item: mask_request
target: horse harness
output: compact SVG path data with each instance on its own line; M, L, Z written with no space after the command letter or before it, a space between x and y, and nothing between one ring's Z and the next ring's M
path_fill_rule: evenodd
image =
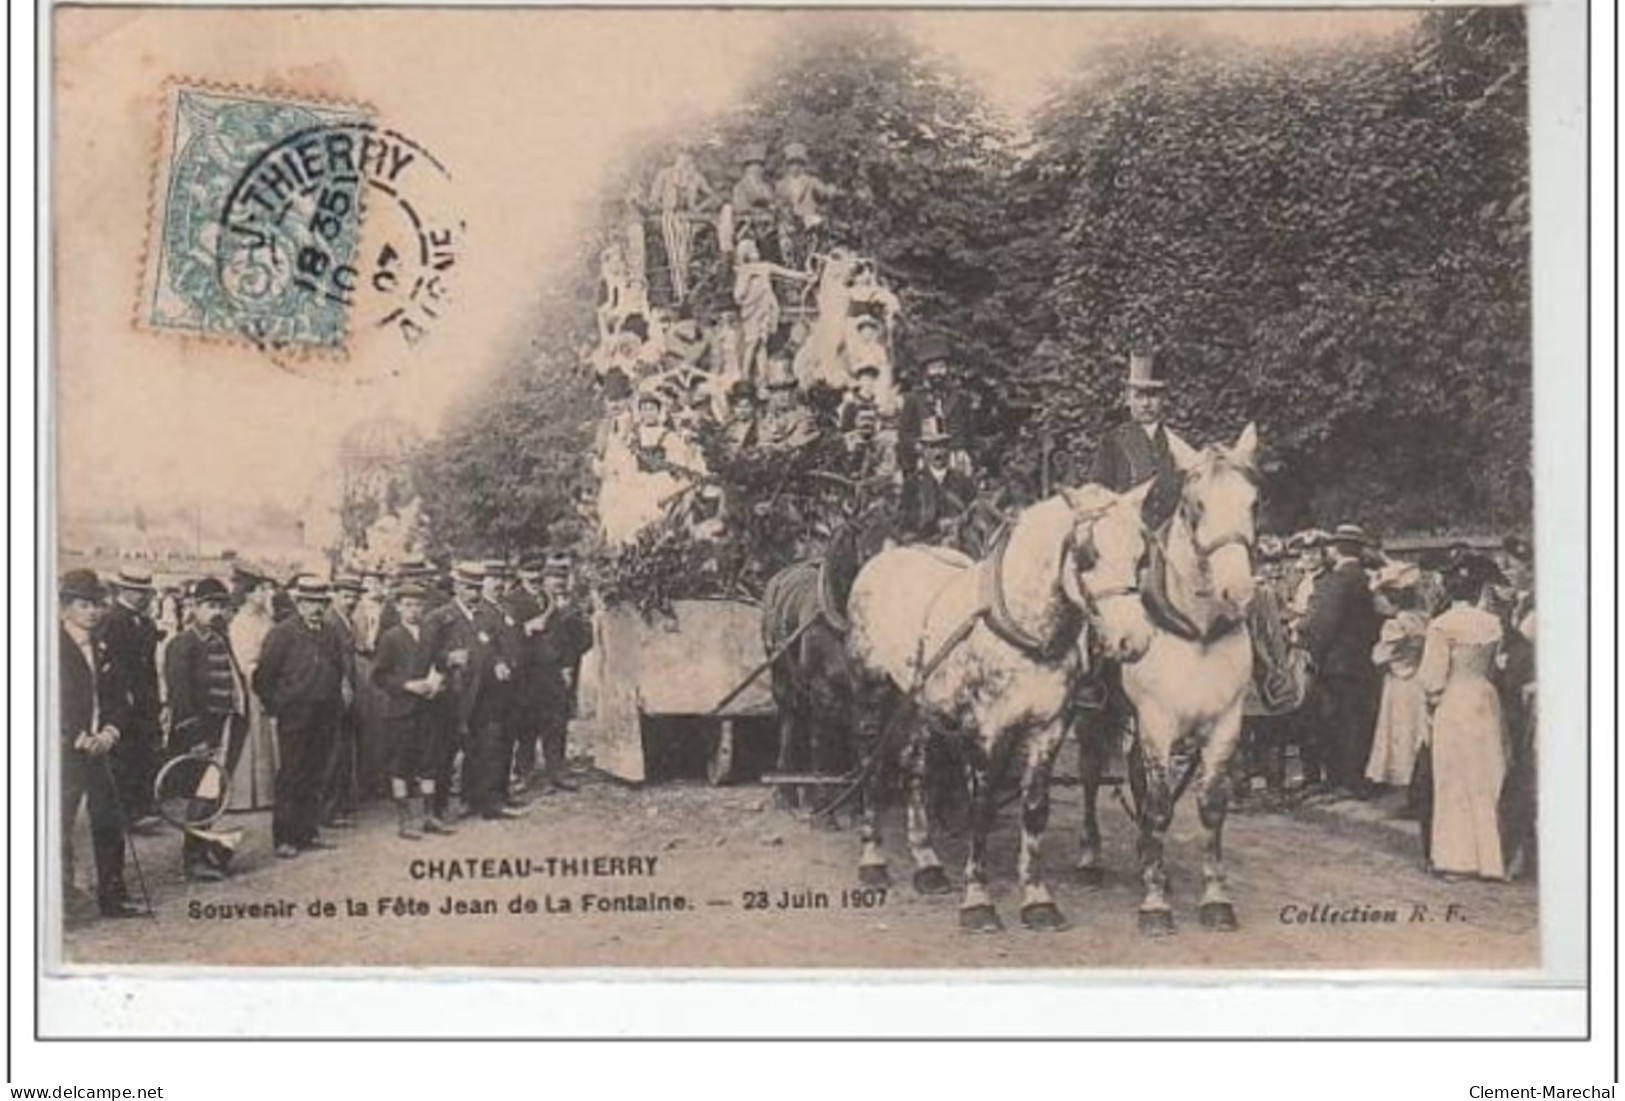
M1225 547L1240 546L1251 554L1254 538L1238 529L1226 533L1211 543L1204 544L1197 538L1197 523L1187 513L1188 507L1182 499L1179 508L1161 524L1150 543L1150 556L1142 599L1148 615L1158 627L1187 641L1207 646L1235 632L1245 623L1245 616L1218 618L1204 631L1187 615L1174 605L1168 594L1168 554L1167 545L1175 520L1184 519L1191 536L1192 548L1196 555L1200 574L1197 593L1204 596L1209 589L1208 577L1212 557Z

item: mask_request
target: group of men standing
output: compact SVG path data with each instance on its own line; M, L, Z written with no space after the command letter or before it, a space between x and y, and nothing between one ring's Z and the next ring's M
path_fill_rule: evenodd
M565 736L581 657L591 646L591 627L572 602L569 556L553 555L513 571L503 562L461 563L445 579L419 559L400 564L389 585L381 575L297 576L281 591L270 579L242 570L241 607L227 627L233 593L219 578L203 577L185 587L183 626L168 640L152 616L153 581L146 572L124 567L106 585L92 569L69 570L60 578L62 835L66 883L73 902L71 833L81 805L88 805L97 876L96 902L103 917L137 914L123 873L128 832L158 822L155 783L162 761L188 755L214 762L235 789L261 767L273 776L272 844L279 859L335 847L321 829L347 827L372 790L367 762L376 762L398 811L398 834L408 840L453 832L451 798L461 760L461 795L468 814L489 820L520 816L540 755L543 790L571 790L565 771ZM213 881L227 876L233 848L208 831L183 827L182 870L190 880Z

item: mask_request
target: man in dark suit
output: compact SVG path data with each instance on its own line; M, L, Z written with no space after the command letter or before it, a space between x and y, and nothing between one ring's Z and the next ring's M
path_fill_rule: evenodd
M532 743L541 742L543 792L574 792L576 786L564 776L568 723L574 711L576 689L582 656L592 647L592 628L574 605L571 593L571 558L565 554L549 555L541 570L538 606L542 609L538 617L526 623L530 690Z
M61 834L65 896L71 897L73 876L72 830L81 804L87 803L96 871L98 908L104 917L122 918L135 916L140 912L130 903L123 877L126 825L108 758L120 741L126 716L126 695L105 642L96 637L105 609L106 592L93 570L78 569L66 572L59 582L61 698L60 748L62 793Z
M362 579L352 574L339 574L332 582L333 599L324 617L327 625L338 637L343 658L343 676L341 684L341 707L332 746L325 766L321 807L321 823L323 827L353 828L361 796L359 781L358 655L359 645L355 613L363 592Z
M311 575L302 575L288 589L296 610L293 616L275 625L266 637L253 676L253 688L276 723L278 762L272 827L276 856L289 859L304 851L336 847L318 835L324 773L342 710L346 661L341 637L325 619L332 593L327 583Z
M440 761L439 730L434 702L446 689L446 678L435 663L436 657L424 626L427 591L412 581L398 587L396 598L400 621L380 634L371 666L372 683L382 696L380 720L389 754L387 768L392 797L397 807L399 837L416 841L426 834L451 834L455 832L435 813L436 779Z
M129 816L131 828L140 831L158 823L153 788L162 752L161 698L157 670L157 649L162 633L148 612L155 590L149 572L123 566L112 578L113 599L99 628L126 692L127 714L122 736L109 756L123 807Z
M164 674L170 718L169 754L192 754L209 758L221 754L228 763L233 755L232 746L246 739L249 701L247 683L230 642L225 625L229 593L221 580L203 577L190 590L191 622L169 645L165 653ZM187 831L182 844L183 871L189 880L218 881L225 876L232 850Z
M920 468L905 475L900 498L898 525L900 535L905 541L935 543L941 542L953 524L975 501L977 494L976 486L968 476L952 467L950 453L951 439L946 433L929 427L919 440L921 460Z
M426 630L439 667L446 671L451 685L451 738L442 746L436 798L438 816L444 819L455 752L463 750L462 799L471 812L487 819L519 818L519 811L506 805L506 768L498 756L504 741L504 688L512 678L517 656L508 652L508 635L502 615L488 607L481 594L485 571L479 563L461 563L452 571L453 599L426 617Z
M1373 544L1358 525L1340 524L1329 538L1333 565L1318 578L1300 632L1313 664L1317 705L1315 737L1319 737L1329 785L1341 794L1364 798L1367 786L1363 773L1371 750L1381 677L1370 657L1380 631L1380 620L1361 557Z
M947 339L939 336L928 336L921 340L916 357L922 375L905 396L898 418L896 455L900 469L906 474L916 471L922 457L921 439L932 425L948 438L948 451L952 467L968 477L971 473L969 452L972 412L969 396L956 385L951 364L951 348Z
M1131 419L1109 431L1102 439L1088 480L1121 494L1153 478L1158 479L1146 500L1142 514L1147 524L1154 527L1167 520L1177 508L1182 477L1175 458L1175 447L1191 450L1164 422L1167 380L1156 373L1155 361L1148 355L1135 354L1130 357L1130 371L1127 383L1127 402Z

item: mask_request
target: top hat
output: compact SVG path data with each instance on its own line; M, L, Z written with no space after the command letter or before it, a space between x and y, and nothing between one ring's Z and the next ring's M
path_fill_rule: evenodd
M952 351L949 340L945 336L937 335L927 335L919 341L916 352L915 359L922 367L936 361L946 361L951 357Z
M748 165L752 163L763 164L766 160L766 149L764 144L757 142L751 142L744 145L741 152L740 159L742 165Z
M301 574L294 578L289 587L289 595L296 601L329 601L332 596L332 590L329 584L317 576L310 574Z
M110 580L115 587L128 590L151 592L155 591L150 571L130 566L121 566Z
M97 602L104 600L107 594L106 590L96 573L89 569L80 568L66 571L59 580L59 598L66 600L76 599Z
M1127 384L1131 389L1159 391L1167 387L1167 380L1158 370L1154 358L1148 353L1132 353L1129 359L1129 372Z
M204 577L193 583L187 595L193 601L197 603L204 603L215 602L224 603L229 600L229 591L223 582L213 577Z
M806 163L808 159L808 152L806 146L800 142L788 142L784 148L784 159L786 163Z

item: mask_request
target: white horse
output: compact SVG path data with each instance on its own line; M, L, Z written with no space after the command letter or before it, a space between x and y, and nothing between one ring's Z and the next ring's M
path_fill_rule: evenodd
M914 887L923 893L945 893L951 887L931 843L925 796L925 752L933 734L961 739L969 762L972 835L960 921L966 929L996 931L1001 923L988 891L986 850L994 816L993 788L1013 759L1022 767L1021 918L1029 928L1057 929L1066 923L1041 879L1038 851L1049 813L1049 777L1064 734L1066 705L1081 673L1080 635L1087 619L1100 632L1105 650L1117 659L1133 660L1149 645L1151 628L1138 597L1137 571L1148 545L1140 510L1151 483L1121 496L1096 485L1064 491L1023 511L980 564L954 551L922 546L893 547L872 558L858 574L848 599L848 649L858 681L860 738L867 742L871 783L864 811L859 881L872 884L889 881L879 833L879 756L892 721L907 721L908 843L916 868Z
M1236 929L1235 911L1226 893L1221 841L1229 797L1229 765L1240 739L1244 704L1253 669L1253 648L1246 616L1256 588L1250 554L1256 538L1257 475L1255 468L1258 439L1250 423L1231 447L1213 446L1197 451L1173 438L1174 460L1184 475L1177 508L1157 532L1142 595L1155 630L1150 646L1139 660L1122 665L1122 687L1137 720L1129 764L1138 821L1138 849L1145 894L1139 909L1139 927L1146 935L1167 935L1175 930L1164 863L1164 841L1179 790L1193 779L1206 844L1199 918L1204 927L1228 931ZM1195 774L1170 784L1175 755L1188 759ZM1081 867L1086 871L1092 853L1087 822Z

